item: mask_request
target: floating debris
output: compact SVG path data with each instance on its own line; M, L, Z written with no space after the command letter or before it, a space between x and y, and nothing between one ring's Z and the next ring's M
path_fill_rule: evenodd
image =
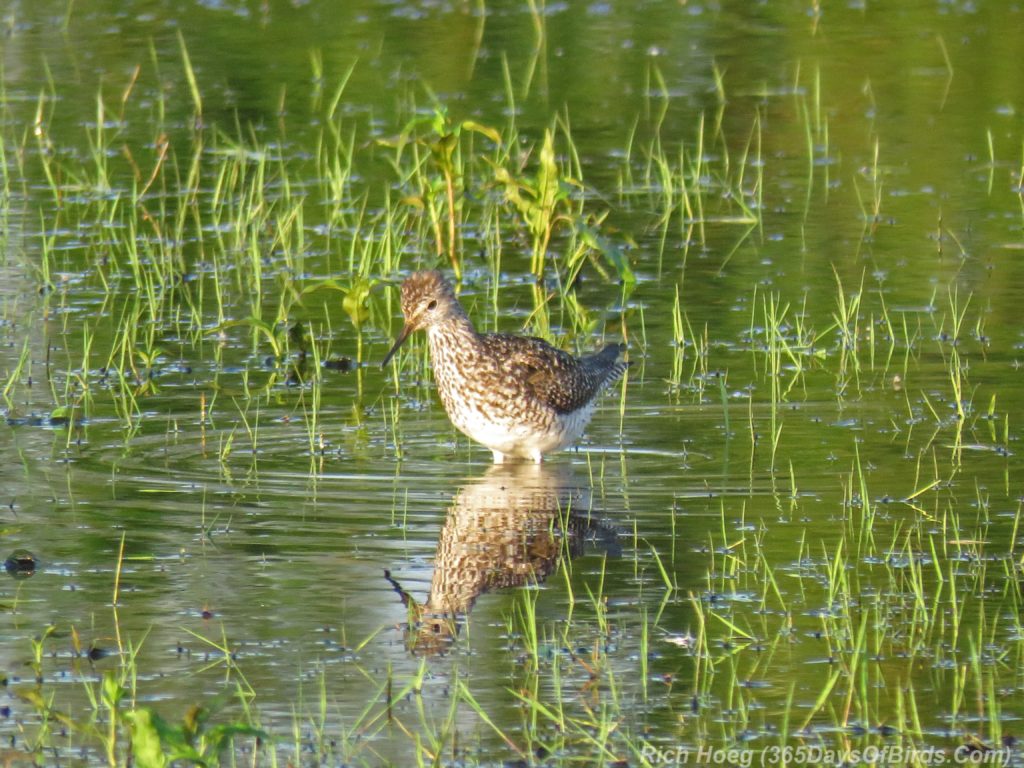
M30 552L26 550L15 550L12 554L7 557L4 563L4 567L8 574L15 578L28 578L34 574L38 564L36 557Z

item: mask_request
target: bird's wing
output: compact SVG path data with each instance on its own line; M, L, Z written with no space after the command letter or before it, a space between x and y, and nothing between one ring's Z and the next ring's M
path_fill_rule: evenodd
M512 336L505 334L489 334L483 338L497 358L504 361L503 367L512 381L543 404L560 413L571 413L590 402L605 384L621 375L628 363L616 361L623 348L616 344L609 345L596 354L580 358L555 348L540 338Z

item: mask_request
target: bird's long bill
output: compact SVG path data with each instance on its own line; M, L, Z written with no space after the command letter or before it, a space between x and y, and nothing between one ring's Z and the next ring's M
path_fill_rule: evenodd
M386 355L381 364L382 368L387 366L387 365L414 329L407 323L403 328L396 341Z

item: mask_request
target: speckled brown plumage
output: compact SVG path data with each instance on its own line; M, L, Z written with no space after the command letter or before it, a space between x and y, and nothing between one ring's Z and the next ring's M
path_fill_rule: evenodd
M406 322L401 334L384 361L385 365L413 330L426 329L439 394L452 423L464 433L491 449L497 463L508 457L529 458L539 462L544 454L559 450L578 440L591 417L597 396L605 386L622 374L629 364L618 360L625 347L613 343L595 354L579 358L555 348L541 339L504 334L478 334L455 296L452 286L437 271L425 271L412 274L402 285L402 310Z
M590 483L576 478L567 464L556 467L521 463L491 466L485 474L463 485L453 498L438 539L429 593L420 603L386 571L386 576L415 620L406 635L414 652L428 656L447 652L479 596L493 590L541 583L554 571L561 559L578 557L587 545L613 555L619 551L618 531L601 521L601 511L592 507Z

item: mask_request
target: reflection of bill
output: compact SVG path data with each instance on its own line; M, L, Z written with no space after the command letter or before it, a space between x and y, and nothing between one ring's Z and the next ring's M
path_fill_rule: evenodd
M575 557L582 552L587 539L597 540L605 551L618 554L617 532L593 520L589 489L574 482L571 471L566 467L522 463L494 465L484 476L463 486L455 496L439 538L429 596L425 603L417 603L386 570L385 575L410 611L409 641L414 653L442 654L454 639L478 595L491 590L543 582L554 570L561 556Z

